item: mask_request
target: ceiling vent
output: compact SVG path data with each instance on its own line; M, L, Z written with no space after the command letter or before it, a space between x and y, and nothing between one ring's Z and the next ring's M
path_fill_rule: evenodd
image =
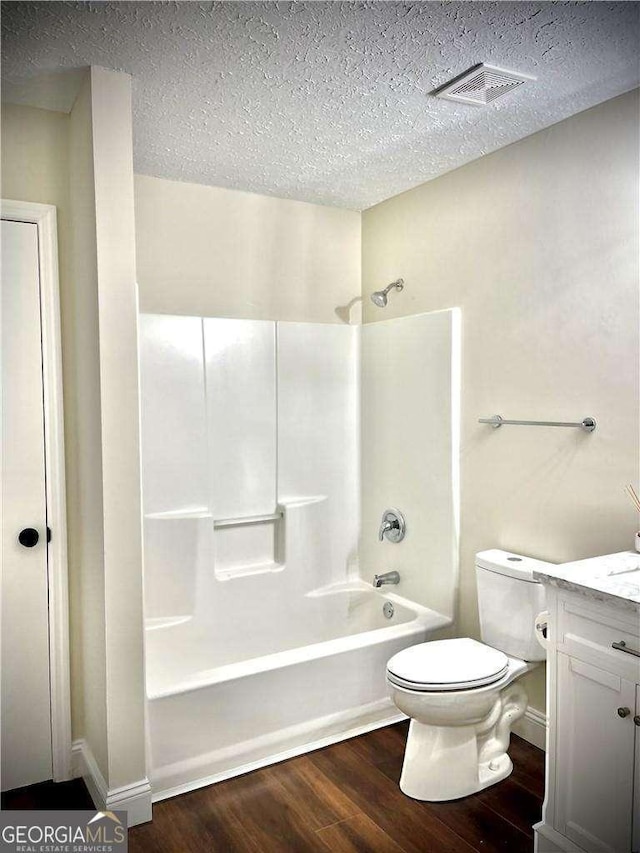
M517 88L527 81L535 80L535 77L524 73L511 71L482 63L473 67L452 81L436 89L432 94L440 98L463 103L483 106L488 104L499 97Z

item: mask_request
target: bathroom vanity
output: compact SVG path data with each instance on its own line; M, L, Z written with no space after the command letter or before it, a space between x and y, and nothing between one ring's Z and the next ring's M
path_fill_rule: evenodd
M547 650L548 731L545 797L542 821L534 827L536 852L572 851L592 853L625 853L640 851L640 553L624 552L543 569L534 576L546 585L548 612L546 644Z

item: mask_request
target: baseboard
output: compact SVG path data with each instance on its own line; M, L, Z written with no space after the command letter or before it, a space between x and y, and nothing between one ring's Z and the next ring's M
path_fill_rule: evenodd
M546 749L547 718L545 714L533 708L527 708L524 716L513 725L512 729L513 733L519 736L533 745L545 751Z
M129 827L152 820L151 785L146 777L129 785L109 789L92 752L85 739L80 739L73 742L72 749L72 759L74 775L83 778L96 808L101 811L114 810L127 810Z
M83 778L96 808L104 811L108 791L106 783L90 748L84 739L79 739L72 742L72 767L74 776Z
M562 835L542 821L533 826L534 832L534 853L584 853L584 850Z

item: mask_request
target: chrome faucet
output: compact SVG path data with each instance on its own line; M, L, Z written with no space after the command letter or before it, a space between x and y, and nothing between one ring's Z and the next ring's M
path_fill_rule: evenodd
M402 541L405 535L406 529L405 519L400 511L394 508L386 509L383 514L379 530L379 541L381 541L386 537L388 541L395 543Z
M373 586L379 589L382 585L391 584L397 585L400 581L400 574L396 571L391 571L378 575L379 574L374 575Z

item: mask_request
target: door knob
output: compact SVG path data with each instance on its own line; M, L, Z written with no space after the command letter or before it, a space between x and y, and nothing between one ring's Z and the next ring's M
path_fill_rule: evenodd
M619 707L617 710L618 715L622 718L625 718L629 716L631 712L629 708L627 707Z
M39 534L37 530L33 528L25 528L18 534L18 540L21 545L27 548L32 548L39 542Z
M640 715L635 715L633 719L633 721L636 726L640 726Z

